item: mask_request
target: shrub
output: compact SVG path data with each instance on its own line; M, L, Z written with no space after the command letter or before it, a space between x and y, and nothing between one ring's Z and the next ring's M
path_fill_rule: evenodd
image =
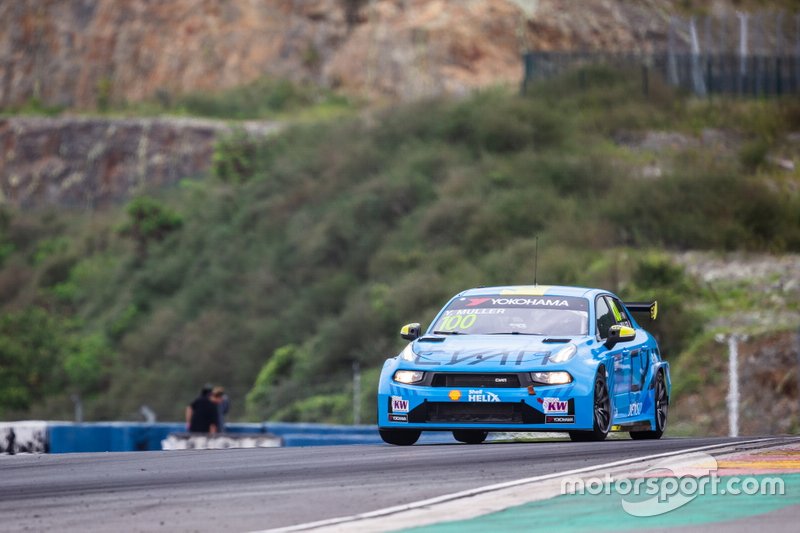
M61 390L64 385L60 370L60 364L67 349L66 331L63 323L43 309L32 307L23 311L0 314L0 376L0 395L3 399L0 409L0 417L5 409L26 410L36 401L47 395Z
M259 148L259 141L248 135L243 129L237 129L229 135L218 138L215 145L212 162L212 170L214 175L223 182L240 183L251 179L254 175L257 168L256 155Z
M632 285L626 288L625 293L637 300L651 299L659 301L659 315L657 320L650 325L641 317L645 327L657 338L662 354L669 358L676 358L692 339L703 330L705 318L691 308L691 302L698 298L700 289L689 280L680 266L673 264L666 256L650 255L642 258L636 263L632 276Z
M138 257L143 260L147 255L147 248L150 243L162 240L166 235L182 226L183 220L178 214L165 207L158 201L148 197L139 197L131 202L127 207L128 221L118 230L121 235L129 237L135 242Z
M262 367L251 389L246 398L246 411L256 419L274 411L276 405L280 405L277 391L275 390L282 380L286 380L290 377L293 368L302 354L296 345L286 345L277 349Z
M765 139L757 139L749 142L742 146L739 156L741 164L747 171L752 172L757 170L762 167L766 160L770 145Z

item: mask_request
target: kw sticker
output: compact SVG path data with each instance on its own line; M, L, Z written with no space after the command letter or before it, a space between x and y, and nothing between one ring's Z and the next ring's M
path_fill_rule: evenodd
M568 414L568 408L569 404L567 400L561 400L557 398L543 398L542 405L543 405L543 409L546 414Z
M409 413L409 401L400 397L396 396L391 396L391 411L394 413Z

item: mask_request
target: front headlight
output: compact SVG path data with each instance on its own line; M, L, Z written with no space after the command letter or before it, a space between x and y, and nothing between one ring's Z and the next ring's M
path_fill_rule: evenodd
M554 372L532 372L530 375L532 380L537 383L552 385L563 385L572 382L572 376L567 372L558 371Z
M423 380L426 373L419 371L399 370L395 372L394 377L393 376L394 381L406 384L410 384L417 383Z
M555 353L555 355L549 358L549 362L556 363L564 363L568 361L573 358L577 351L576 345L572 344L568 344Z

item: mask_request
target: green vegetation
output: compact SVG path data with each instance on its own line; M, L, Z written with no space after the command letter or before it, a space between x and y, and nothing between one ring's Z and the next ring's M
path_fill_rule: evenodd
M703 316L695 308L702 295L662 251L690 249L800 251L800 200L793 178L773 175L751 155L724 157L693 147L657 154L665 173L660 177L642 177L642 154L612 140L622 133L650 129L686 131L726 125L733 114L758 114L759 121L737 123L737 135L771 146L783 132L799 127L789 103L690 102L655 84L646 99L637 84L612 71L592 69L579 81L576 74L533 87L526 98L492 89L461 100L436 100L406 105L362 120L301 124L273 138L257 139L238 133L219 142L212 177L189 182L157 199L135 199L126 207L103 213L12 213L0 219L0 302L0 394L12 393L16 403L3 403L1 416L69 417L68 393L81 392L88 419L133 418L141 403L153 407L162 419L180 419L182 408L204 381L226 384L233 394L235 419L348 421L352 362L359 362L364 370L363 414L373 417L376 380L382 361L403 347L396 331L404 322L427 321L451 294L475 285L531 283L533 275L535 236L540 236L539 282L605 286L628 298L660 298L663 319L656 323L666 357L676 360L703 328Z
M95 113L112 116L154 116L166 114L180 116L203 117L227 120L254 120L259 119L307 121L325 120L350 115L357 107L350 99L332 91L307 83L296 83L286 80L263 77L245 85L217 92L198 91L182 94L160 89L151 99L140 102L115 102L112 97L112 81L106 77L98 81L95 88ZM30 115L57 116L65 110L64 106L46 105L37 97L33 97L23 104L0 109L0 115Z
M351 103L344 97L310 84L298 84L285 80L280 80L264 77L246 85L215 93L199 92L171 97L164 91L160 92L157 102L161 112L235 120L280 118L288 116L294 117L298 115L316 118L323 118L340 115L350 110ZM129 109L136 111L138 106L133 105ZM142 108L148 108L146 103Z
M24 115L41 116L56 116L60 114L64 111L64 107L56 105L47 105L42 102L40 98L34 96L30 98L22 104L5 108L0 107L0 116Z
M132 201L127 208L128 220L119 230L120 234L131 238L136 244L138 257L142 259L146 258L148 244L161 241L171 232L180 228L182 224L182 218L177 214L165 208L156 201L147 197L140 197Z

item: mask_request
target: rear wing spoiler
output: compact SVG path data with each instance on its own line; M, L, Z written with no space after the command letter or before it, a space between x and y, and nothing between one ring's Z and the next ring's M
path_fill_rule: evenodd
M651 321L657 319L658 309L658 304L656 300L651 302L624 302L625 307L632 313L648 313Z

